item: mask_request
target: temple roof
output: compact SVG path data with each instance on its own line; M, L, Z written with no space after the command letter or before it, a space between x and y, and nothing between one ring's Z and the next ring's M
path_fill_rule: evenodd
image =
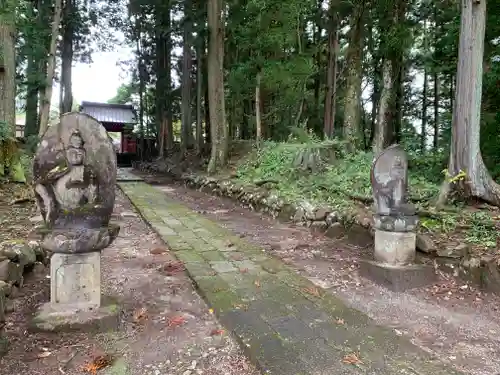
M136 118L133 106L131 105L102 103L83 101L80 107L80 111L93 117L102 123L124 124L136 124Z

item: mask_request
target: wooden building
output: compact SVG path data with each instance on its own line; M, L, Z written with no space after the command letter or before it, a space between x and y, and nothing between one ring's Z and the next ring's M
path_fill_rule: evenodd
M137 149L137 140L133 130L137 121L134 109L132 105L114 104L102 103L83 101L80 107L80 111L93 117L101 123L108 132L120 133L120 143L117 152L117 156L118 164L122 166L129 165L132 161L136 159Z

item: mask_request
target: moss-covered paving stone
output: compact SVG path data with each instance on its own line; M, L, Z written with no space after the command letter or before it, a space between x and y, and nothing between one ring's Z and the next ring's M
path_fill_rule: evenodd
M216 251L207 251L201 253L201 256L208 261L223 261L227 259L220 253L221 252Z
M215 312L227 329L231 330L253 362L265 373L275 375L304 375L321 374L338 375L383 374L459 375L460 373L440 362L388 328L379 327L366 315L345 305L340 299L318 287L286 265L280 260L267 254L259 247L239 237L212 221L199 215L166 195L161 191L142 182L136 183L118 183L143 216L167 243L179 260L183 261L199 292ZM344 362L345 355L359 353L361 362L356 364Z
M175 254L177 258L181 261L185 263L194 262L202 262L205 260L196 251L192 250L180 250L182 251L177 251Z

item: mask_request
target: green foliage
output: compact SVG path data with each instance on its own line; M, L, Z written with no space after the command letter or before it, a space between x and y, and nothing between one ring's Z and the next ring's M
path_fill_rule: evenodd
M277 190L284 195L296 199L304 198L319 202L325 202L338 206L346 207L352 205L354 200L369 201L371 197L370 173L373 159L373 154L369 152L347 153L344 148L344 144L336 140L321 141L312 137L303 143L273 142L268 142L238 168L237 177L248 182L253 182L257 180L271 180L277 182ZM410 169L409 181L411 198L417 201L429 201L437 196L439 189L438 185L426 179L419 170L416 174ZM324 149L332 151L326 159L321 159L321 167L314 170L298 167L296 163L297 155L319 149Z

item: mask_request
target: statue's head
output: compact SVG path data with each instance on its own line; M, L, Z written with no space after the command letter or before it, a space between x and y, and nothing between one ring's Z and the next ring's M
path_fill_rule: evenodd
M392 164L390 172L390 176L394 179L404 179L405 175L405 167L401 158L402 157L396 156Z
M77 129L75 129L72 133L70 137L69 142L70 147L75 148L79 148L79 149L83 148L83 140L80 131Z
M72 133L69 140L69 146L66 152L68 160L70 164L75 166L84 164L83 163L85 155L85 151L83 147L83 139L79 130L75 129Z

